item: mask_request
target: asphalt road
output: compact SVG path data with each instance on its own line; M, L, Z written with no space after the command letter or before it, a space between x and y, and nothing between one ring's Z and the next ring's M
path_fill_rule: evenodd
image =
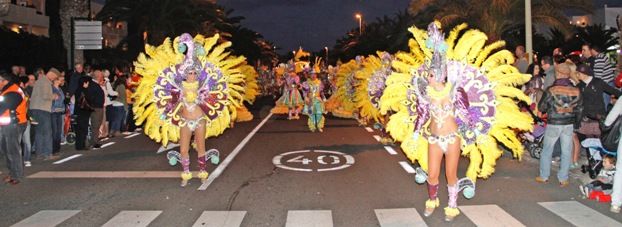
M286 120L284 116L272 116L266 120L270 107L258 105L252 109L257 119L250 122L239 123L220 137L207 140L207 147L220 150L222 162L264 119L265 122L206 190L199 191L200 182L195 177L186 188L180 188L178 176L181 166L169 166L165 153L155 154L160 146L142 135L127 138L113 138L108 141L116 143L102 149L78 153L68 146L62 153L63 158L78 154L83 155L57 165L41 161L26 169L27 179L17 186L0 185L0 226L41 222L46 226L123 226L120 222L126 221L127 226L314 226L405 226L409 223L426 226L568 226L573 224L580 226L622 226L622 216L608 212L609 204L579 198L578 180L573 181L568 188L560 188L554 178L549 184L538 184L533 180L537 173L537 162L528 160L519 162L507 154L499 159L496 172L490 179L478 181L475 199L468 200L461 196L458 202L463 213L452 223L444 223L442 209L438 209L431 217L423 218L422 214L427 193L426 185L416 185L414 175L400 163L407 160L396 146L397 154L392 154L373 137L378 132L369 132L352 120L329 118L324 133L312 133L307 130L305 116L300 120ZM446 189L440 188L441 207L446 206ZM460 173L464 174L469 159L461 159ZM210 164L210 173L218 166ZM2 172L6 171L2 162Z

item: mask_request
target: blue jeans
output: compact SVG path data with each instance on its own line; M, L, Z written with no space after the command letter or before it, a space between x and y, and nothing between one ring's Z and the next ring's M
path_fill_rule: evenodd
M120 132L124 123L125 117L125 110L123 106L115 106L110 109L112 110L110 116L112 117L109 119L110 125L110 132Z
M60 150L61 138L63 127L62 123L63 121L64 113L60 113L54 112L56 113L52 113L52 144L53 142L52 149L53 153L59 152Z
M31 126L30 122L27 122L25 128L25 129L22 135L22 141L21 141L23 157L24 161L31 161L32 148L31 139L31 130L32 126Z
M35 139L34 143L37 155L41 157L46 157L52 155L52 148L53 144L52 139L52 121L51 112L40 110L33 109L31 111L33 119L38 123L35 128Z
M543 148L540 160L540 177L544 179L548 179L550 175L552 155L556 142L560 139L561 151L561 160L560 169L557 175L559 182L568 180L568 174L570 166L573 146L573 142L572 138L573 134L573 125L552 125L548 124L546 128L543 140Z

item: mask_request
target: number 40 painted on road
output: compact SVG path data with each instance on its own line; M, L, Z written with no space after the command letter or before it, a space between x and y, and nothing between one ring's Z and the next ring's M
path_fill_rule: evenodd
M278 167L284 169L296 171L309 172L317 171L317 172L341 170L346 168L354 164L354 158L350 155L337 151L315 150L302 150L298 151L287 152L273 157L273 164ZM308 166L315 161L321 166L329 166L325 168L318 167L318 168ZM286 159L285 164L281 161ZM345 162L341 161L345 159ZM300 167L301 164L304 167Z

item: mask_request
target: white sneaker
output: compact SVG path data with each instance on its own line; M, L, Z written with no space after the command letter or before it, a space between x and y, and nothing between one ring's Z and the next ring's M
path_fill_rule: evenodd
M618 206L614 206L612 205L610 209L611 212L616 213L620 213L621 208Z
M32 165L30 161L25 161L24 163L25 167L31 167Z
M61 145L66 145L67 143L68 142L64 141L59 144Z

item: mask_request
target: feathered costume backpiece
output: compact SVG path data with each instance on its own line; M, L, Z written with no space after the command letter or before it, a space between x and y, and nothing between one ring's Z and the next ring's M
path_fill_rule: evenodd
M206 137L219 135L229 126L236 107L240 106L243 99L244 89L240 84L244 84L245 76L240 68L244 61L244 57L232 56L225 50L232 45L230 41L218 44L219 34L209 38L198 35L193 38L188 34L183 34L172 41L168 38L158 47L146 45L144 54L140 54L135 64L137 73L143 76L134 96L136 101L133 108L137 125L144 123L144 133L154 140L165 145L169 143L178 141L180 136L180 128L191 123L179 115L184 102L191 102L197 105L204 114L203 118L206 125ZM198 85L186 84L184 80L189 70L197 72ZM198 86L198 92L191 94L183 94L185 86Z
M333 116L344 118L357 118L358 110L355 103L356 87L359 82L355 76L358 71L361 70L361 65L365 58L358 56L356 60L352 60L344 64L340 65L336 75L336 83L337 91L328 99L326 106L326 110L332 113Z
M362 65L363 69L356 72L355 77L359 82L357 84L355 97L356 105L360 112L360 116L367 119L372 119L377 122L381 122L380 105L380 98L381 98L386 86L386 81L392 72L391 62L392 64L392 56L385 52L380 52L376 55L372 55L366 58Z
M430 109L430 91L426 90L429 73L433 71L434 79L447 82L448 91L455 110L456 122L459 128L457 133L462 145L462 155L469 157L471 161L465 175L474 182L476 178L487 178L493 173L496 162L503 152L499 147L499 142L511 150L515 158L520 159L523 148L515 132L532 130L532 118L527 114L521 113L516 104L516 100L531 102L516 86L526 83L530 79L529 75L520 73L512 64L514 60L512 53L507 50L497 50L504 46L504 41L498 41L486 46L487 37L483 32L472 29L464 32L466 24L460 25L453 29L446 39L440 29L440 23L436 22L430 25L427 32L414 27L409 29L415 38L409 41L410 53L398 53L393 63L395 71L387 80L386 87L380 102L382 114L391 111L397 112L390 117L387 128L392 138L402 142L401 148L412 162L417 162L425 172L428 167L428 127L431 118Z

